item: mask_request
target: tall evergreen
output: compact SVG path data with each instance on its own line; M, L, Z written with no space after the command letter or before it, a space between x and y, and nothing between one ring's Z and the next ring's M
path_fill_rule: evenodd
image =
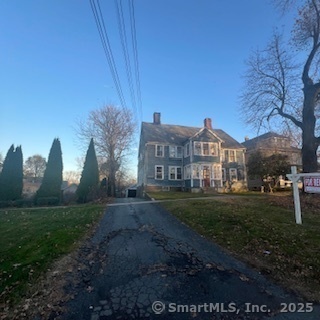
M23 181L23 159L21 145L15 149L12 144L8 151L5 159L3 164L3 168L0 177L0 201L7 201L19 199L22 197Z
M14 154L14 174L12 178L12 195L14 199L19 199L22 197L23 185L23 157L22 150L21 146L18 146L15 151Z
M61 198L62 173L63 170L62 155L60 140L58 138L54 139L49 153L47 165L44 174L41 186L40 187L36 194L36 200L43 197L54 197L59 199L60 202Z
M78 198L78 202L84 203L93 199L97 190L99 183L99 173L98 164L95 151L93 139L91 139L87 152L83 169L79 185L76 192Z

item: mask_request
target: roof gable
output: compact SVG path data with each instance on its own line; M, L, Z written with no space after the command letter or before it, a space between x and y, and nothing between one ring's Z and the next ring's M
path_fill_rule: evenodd
M244 146L242 145L221 129L211 129L195 127L191 127L175 125L157 124L142 122L141 131L141 139L143 144L148 143L152 143L182 145L189 139L191 139L198 134L209 134L210 136L220 140L222 144L222 148L237 149L244 149Z
M212 130L205 127L203 127L191 137L188 139L191 140L191 139L194 140L203 138L207 141L218 142L223 142L223 141L217 134L213 132L213 128Z

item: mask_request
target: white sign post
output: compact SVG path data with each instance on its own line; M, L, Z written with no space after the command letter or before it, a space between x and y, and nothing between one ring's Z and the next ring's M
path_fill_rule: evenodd
M320 188L320 173L302 173L298 174L296 166L292 166L291 169L291 174L287 174L286 176L292 181L293 191L295 209L295 213L296 223L298 224L302 224L301 213L300 199L298 186L298 182L301 177L308 177L308 182L309 186L307 187L311 187L310 184L312 184L312 188L308 191L313 190L310 192L315 192L315 188L316 186L319 193ZM306 191L309 189L305 190Z
M300 178L300 176L301 175L297 174L297 170L296 166L291 166L291 174L290 174L285 175L292 181L293 190L294 202L295 210L295 214L296 224L302 224L301 213L300 199L299 195L298 182Z

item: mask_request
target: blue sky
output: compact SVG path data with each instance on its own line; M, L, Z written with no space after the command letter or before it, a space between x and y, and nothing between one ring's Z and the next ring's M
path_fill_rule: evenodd
M120 104L95 24L89 0L29 0L1 0L0 8L0 152L5 155L11 144L22 145L24 159L35 154L40 154L47 158L53 139L58 136L61 142L65 170L77 170L76 158L83 156L83 151L77 146L75 133L76 119L85 119L89 111L100 107L106 103ZM245 136L254 137L256 133L247 128L239 119L239 97L243 83L241 76L245 69L245 62L252 49L263 48L269 39L275 26L286 26L292 22L280 17L268 0L134 0L142 102L142 114L137 113L139 121L152 122L153 111L161 112L162 123L196 126L202 127L204 118L210 117L215 128L223 129L241 143ZM115 60L128 107L132 108L125 71L124 59L121 48L114 1L100 0ZM135 174L137 153L132 158L131 169ZM123 8L127 8L127 0L122 0Z

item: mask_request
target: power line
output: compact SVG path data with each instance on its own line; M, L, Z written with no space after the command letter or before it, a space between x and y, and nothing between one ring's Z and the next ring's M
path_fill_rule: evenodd
M129 8L131 27L131 34L132 38L133 54L134 58L135 74L136 83L138 100L139 104L139 112L142 119L142 102L140 84L139 63L137 45L136 31L135 22L135 17L134 4L133 0L129 0Z
M117 91L120 102L123 108L127 105L123 94L119 77L114 59L112 52L110 43L106 29L100 5L99 0L97 0L97 7L94 0L90 0L91 7L97 27L105 54L107 59L113 80Z
M128 51L128 44L127 40L125 22L123 13L122 2L121 0L120 1L114 0L116 9L118 25L121 43L125 62L127 78L129 86L131 98L133 106L134 113L137 118L137 111L136 100L132 78L131 65L130 59Z
M128 47L127 33L122 4L122 0L114 0L115 4L119 31L121 44L125 61L126 73L129 86L132 103L132 108L136 118L142 118L142 103L140 83L139 65L136 33L135 18L134 4L133 0L128 0L131 37L133 56L133 60L136 89L137 94L135 95L130 57ZM111 73L118 95L122 107L126 107L126 102L123 93L119 76L112 51L103 16L99 0L90 0L91 7L97 27L103 48L106 57L108 62ZM138 101L138 108L137 105L136 96Z

